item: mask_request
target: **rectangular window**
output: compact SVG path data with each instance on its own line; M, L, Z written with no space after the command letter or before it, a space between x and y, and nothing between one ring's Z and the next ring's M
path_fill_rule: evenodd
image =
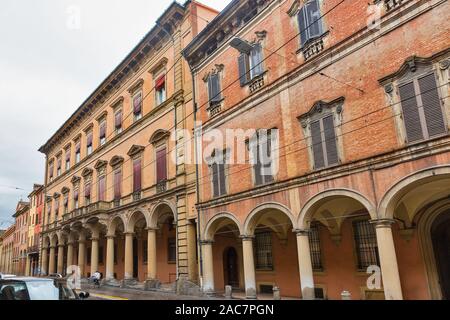
M157 159L157 183L159 183L167 180L167 159L166 155L167 151L166 152L166 147L165 147L158 150L156 155Z
M49 180L52 181L54 176L54 165L53 161L52 161L49 166Z
M208 79L208 90L210 105L214 105L220 102L222 99L221 91L220 86L220 80L219 75L220 74L216 73L215 74L211 74Z
M162 103L166 101L166 75L164 74L157 78L157 79L155 82L155 89L156 101L156 105L160 105Z
M102 121L104 122L101 122L99 132L100 146L103 146L106 142L106 121Z
M377 243L375 227L367 220L362 221L353 221L353 228L357 257L357 266L358 270L365 272L369 266L374 265L380 266L380 264Z
M55 217L58 217L59 213L59 199L58 197L55 201L55 210L54 208L55 213Z
M417 78L412 81L399 86L399 92L401 103L405 128L408 142L412 143L444 134L448 131L445 122L436 80L435 74L431 73Z
M133 192L140 192L141 190L141 159L139 158L140 159L135 159L133 162Z
M98 200L101 201L105 201L106 199L106 176L104 175L102 176L100 176L98 182Z
M311 145L314 161L314 168L319 169L338 164L339 163L339 159L337 147L337 139L334 125L333 114L332 114L311 123L310 127L311 129Z
M320 9L320 5L318 0L310 0L301 8L298 17L299 28L301 41L301 47L305 46L308 42L315 39L319 37L323 34L323 26Z
M57 160L57 176L59 177L62 173L62 160L63 159L59 158Z
M262 232L256 233L255 238L254 248L255 254L255 265L257 270L273 270L272 244L272 235L270 231L266 232Z
M75 156L75 163L78 164L81 160L81 143L79 140L77 143L76 141Z
M212 162L210 165L212 175L213 189L213 196L216 197L222 196L227 194L226 185L226 174L225 170L226 156L226 152L220 152L216 150L212 157Z
M240 83L243 88L248 82L264 73L263 60L262 47L260 43L255 44L249 54L242 53L238 59L239 75L240 79Z
M137 121L141 119L142 117L142 93L140 92L133 96L133 107L134 121Z
M175 263L176 261L176 238L169 238L168 241L168 262L171 263Z
M63 199L64 203L63 203L64 205L64 214L67 214L68 212L69 196L67 193L65 196L64 194L64 201Z
M258 133L256 143L253 142L251 146L251 151L253 155L253 164L255 180L255 185L257 186L266 184L274 181L273 177L272 162L272 135L269 130L266 135L261 132Z
M120 134L122 132L122 128L123 116L122 110L115 112L115 132L116 134Z
M66 157L65 158L65 170L68 171L70 170L70 162L71 158L70 149L67 149L65 152Z
M78 190L74 190L74 209L78 209L79 207L79 192Z
M86 206L90 205L91 201L91 185L92 184L89 183L85 184L84 197L85 195L85 204Z
M312 267L314 271L323 271L323 268L321 254L321 246L320 242L319 229L318 225L314 224L316 225L312 225L310 231L309 236L309 240L311 257Z
M121 170L119 170L114 173L114 200L120 200L121 198L121 188L122 174Z
M86 143L87 151L87 155L89 156L93 151L93 136L92 132L89 132L87 135L87 145Z

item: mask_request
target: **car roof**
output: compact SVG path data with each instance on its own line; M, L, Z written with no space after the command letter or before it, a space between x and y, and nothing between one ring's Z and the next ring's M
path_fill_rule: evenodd
M51 281L55 281L52 279L41 278L25 277L12 277L10 278L0 279L0 280L7 281L20 281L27 282L34 281L32 282L39 281L44 282Z

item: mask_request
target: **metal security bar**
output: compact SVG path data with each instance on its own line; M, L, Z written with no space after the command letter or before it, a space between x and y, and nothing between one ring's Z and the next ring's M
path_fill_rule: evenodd
M321 249L319 233L319 229L317 224L313 225L311 225L309 236L310 251L312 267L314 271L323 271L322 259L321 256Z
M358 270L362 271L366 271L369 266L374 265L380 266L379 257L377 245L376 234L374 226L367 220L363 220L361 221L353 221L353 227L354 235L357 257L357 266Z
M272 235L270 231L268 232L260 232L255 235L255 262L257 270L273 270L272 242Z

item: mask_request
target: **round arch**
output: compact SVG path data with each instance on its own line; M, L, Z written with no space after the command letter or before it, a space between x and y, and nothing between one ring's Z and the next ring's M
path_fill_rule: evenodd
M58 245L59 238L57 234L55 233L56 234L52 234L50 237L50 246L54 247Z
M385 194L380 202L378 209L379 215L381 219L394 219L394 211L397 204L401 198L413 188L434 180L450 179L450 166L446 165L447 166L441 166L425 169L412 174L394 184Z
M236 225L240 235L243 235L243 229L241 224L235 216L234 214L228 212L224 212L216 215L211 219L210 219L205 227L203 239L207 241L212 241L216 232L223 227L231 223Z
M148 215L149 214L145 214L142 209L137 209L131 214L127 222L125 230L130 233L134 232L134 230L136 226L137 223L143 219L145 222L145 227L148 227L149 225L148 220L149 222Z
M125 229L126 223L121 215L117 215L113 217L112 218L109 222L108 226L107 227L107 235L110 236L114 236L118 227L121 223Z
M371 219L377 219L377 215L375 206L366 197L359 193L353 190L347 189L332 189L320 193L309 199L303 207L300 213L298 220L298 229L308 229L310 221L314 213L316 208L323 203L334 198L347 198L352 199L360 203L369 213Z
M292 225L294 230L296 227L296 223L294 218L289 208L282 204L274 202L270 202L268 203L264 203L259 205L251 211L249 215L248 215L244 224L244 235L249 236L254 235L255 230L260 219L264 213L268 211L275 210L284 214L288 219Z
M176 208L174 204L168 201L161 201L152 208L149 215L147 222L147 226L151 228L157 228L158 222L161 216L167 215L171 214L174 220L174 223L178 223L177 222ZM169 208L168 209L170 210L163 210L165 209Z
M49 235L45 235L47 236L44 236L43 241L43 248L48 248L51 244L51 239Z

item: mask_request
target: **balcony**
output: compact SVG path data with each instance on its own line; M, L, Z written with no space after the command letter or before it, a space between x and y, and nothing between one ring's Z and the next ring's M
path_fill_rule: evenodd
M309 60L311 58L319 54L324 48L324 43L322 37L317 39L313 40L305 45L301 50L303 53L305 60Z
M157 183L156 188L156 192L158 193L162 193L167 191L167 180L163 180L165 181L161 181Z
M98 202L97 202L90 205L86 208L83 209L87 209L86 215L87 214L92 214L99 213L107 211L111 208L110 203L102 201Z
M389 11L398 7L402 5L402 2L405 0L384 0L384 4L386 8L387 11Z
M34 245L34 246L28 248L27 251L28 254L35 254L39 253L39 247L38 245Z
M136 192L134 192L133 195L133 201L137 201L141 200L142 196L142 192L140 191Z
M257 76L250 81L249 86L250 93L253 93L257 91L263 87L265 83L264 78L264 74L260 74L262 75Z

